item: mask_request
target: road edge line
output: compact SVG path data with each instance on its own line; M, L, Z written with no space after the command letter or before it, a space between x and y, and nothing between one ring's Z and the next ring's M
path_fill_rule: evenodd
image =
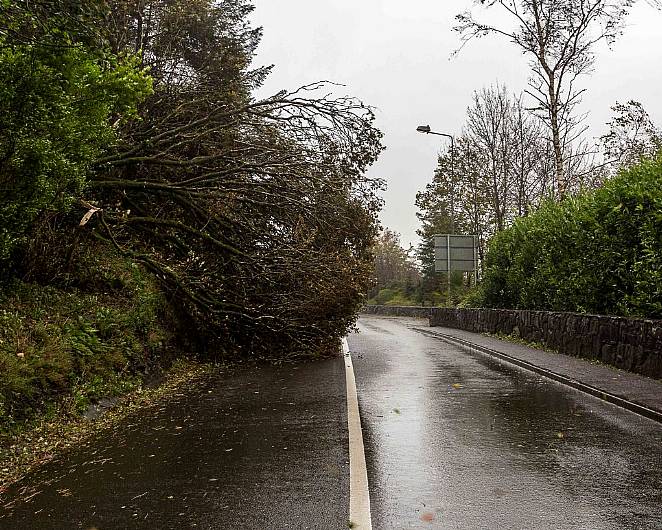
M656 410L582 382L509 355L471 342L466 340L439 332L420 328L411 328L415 331L430 336L472 352L490 356L524 369L533 372L609 403L656 422L662 423L662 412Z
M342 347L345 364L347 402L347 416L349 436L350 494L349 519L352 528L359 530L372 530L371 520L370 501L365 454L355 378L351 355L346 336L342 341Z

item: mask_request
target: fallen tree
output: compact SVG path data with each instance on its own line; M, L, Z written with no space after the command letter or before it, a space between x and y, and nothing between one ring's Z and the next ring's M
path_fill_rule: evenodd
M365 178L365 171L381 152L381 133L374 127L372 110L353 98L335 98L324 92L334 87L327 83L318 83L256 101L250 94L267 73L267 69L250 70L248 66L260 34L245 23L252 6L241 0L218 2L131 2L110 12L111 41L117 53L138 50L154 81L154 93L139 110L140 118L122 126L121 141L96 161L86 197L92 216L85 229L148 268L159 278L170 297L183 309L205 345L220 344L261 356L320 353L336 347L338 338L347 331L370 283L372 257L370 249L376 230L376 213L381 204L375 193L382 183Z

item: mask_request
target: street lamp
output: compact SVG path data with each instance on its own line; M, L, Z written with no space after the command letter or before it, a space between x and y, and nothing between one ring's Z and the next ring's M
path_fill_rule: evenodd
M454 136L449 134L432 131L430 125L421 125L416 128L417 132L442 136L449 138L451 142L451 178L452 186L454 186L454 158L455 154L454 145ZM450 209L451 233L453 235L455 231L454 220L454 193L451 186L450 200L451 199Z
M450 138L451 142L451 178L450 201L450 210L451 234L454 234L454 191L452 187L454 186L454 137L449 134L432 131L430 125L419 125L416 130L421 133L438 135ZM448 303L450 306L451 300L451 281L450 258L450 243L447 249L449 264L447 273L448 285Z

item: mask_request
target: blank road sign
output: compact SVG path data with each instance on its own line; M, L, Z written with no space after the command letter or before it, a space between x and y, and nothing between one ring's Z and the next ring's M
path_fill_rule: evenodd
M474 236L456 235L450 235L450 242L451 248L474 248Z
M435 267L435 271L440 272L448 272L449 265L451 271L473 272L476 267L476 253L475 236L471 235L452 235L439 235L434 237ZM450 260L449 257L449 244L450 246Z

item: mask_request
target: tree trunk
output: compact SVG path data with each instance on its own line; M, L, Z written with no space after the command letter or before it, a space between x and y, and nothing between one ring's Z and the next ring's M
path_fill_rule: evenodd
M563 156L560 135L560 130L558 112L558 95L555 89L555 80L553 74L549 76L549 103L550 125L552 132L552 137L554 153L556 178L559 200L563 199L566 193L566 185Z

